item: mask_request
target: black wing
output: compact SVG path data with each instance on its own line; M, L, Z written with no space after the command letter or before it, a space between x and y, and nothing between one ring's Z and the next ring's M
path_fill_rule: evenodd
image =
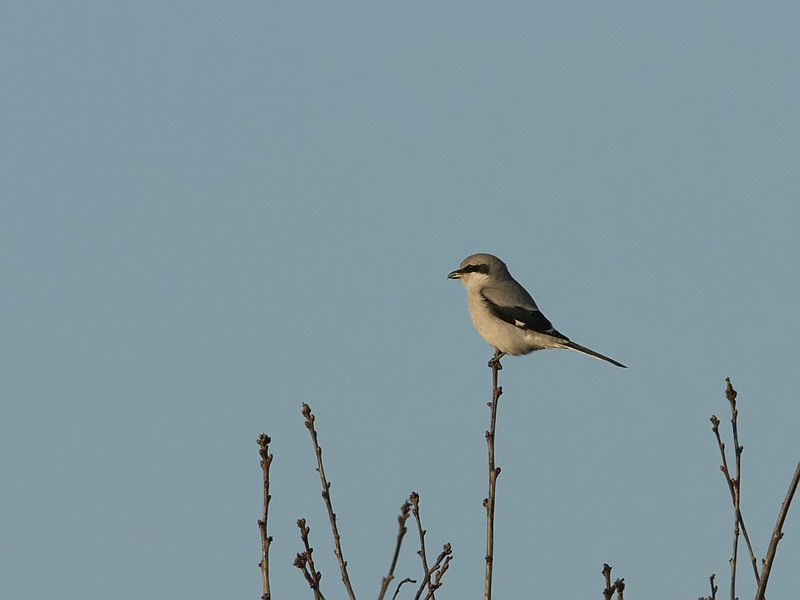
M551 322L537 309L530 309L517 306L513 307L501 306L491 301L481 292L481 297L492 314L498 318L506 322L522 329L530 330L550 335L557 338L568 340L568 338L553 328Z

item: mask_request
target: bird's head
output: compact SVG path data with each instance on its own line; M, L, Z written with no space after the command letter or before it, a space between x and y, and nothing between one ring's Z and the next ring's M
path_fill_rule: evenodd
M460 263L459 268L448 274L448 278L453 279L459 279L466 289L479 289L485 287L491 280L508 273L505 263L495 256L484 253L479 253L468 256Z

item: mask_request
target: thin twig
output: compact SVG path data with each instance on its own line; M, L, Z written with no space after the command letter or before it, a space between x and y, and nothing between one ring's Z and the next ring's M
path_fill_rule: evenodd
M261 560L259 563L262 575L263 585L262 600L271 600L270 582L269 575L269 550L273 537L267 535L267 526L269 505L271 498L269 491L270 480L269 477L269 471L273 456L269 452L268 446L271 441L270 437L263 433L258 436L257 441L259 446L260 464L262 470L263 480L263 518L258 520L258 525L260 532L262 545Z
M491 600L492 594L492 585L494 549L494 524L496 480L502 470L495 466L494 448L498 400L502 393L502 387L498 387L498 372L503 368L499 361L503 354L497 349L494 356L488 364L492 371L492 400L488 405L491 411L490 428L485 434L488 452L489 486L489 492L483 503L487 514L485 569L485 583L484 600Z
M406 583L416 583L416 580L409 578L405 578L399 582L391 600L396 600L397 597L399 593L401 587Z
M738 600L735 592L736 584L736 577L738 554L738 540L740 533L739 520L735 509L734 511L733 539L732 544L732 554L729 562L731 571L730 578L731 578L730 585L730 600Z
M403 538L407 532L407 528L405 524L409 516L411 505L407 500L401 507L401 511L398 517L398 533L393 557L387 575L383 578L379 594L378 600L383 600L389 585L394 577L394 572L397 562Z
M611 583L611 574L612 568L605 562L602 572L605 582L605 586L603 592L604 600L611 600L614 592L614 587Z
M736 522L741 528L741 532L745 541L756 583L758 586L760 578L757 565L757 561L741 510L739 499L740 495L741 455L743 448L738 442L738 412L735 401L737 394L730 383L730 379L726 377L726 394L732 410L732 417L731 421L734 434L734 442L737 474L735 480L731 475L727 460L726 449L719 432L720 420L713 414L711 418L712 428L720 451L722 462L720 469L726 481L734 508L735 521L734 528L734 554L737 554L738 528ZM732 555L731 563L732 571L732 578L735 577L735 562Z
M313 558L313 549L310 545L308 535L311 529L306 526L306 520L302 518L297 520L297 525L300 531L300 535L305 549L303 553L298 553L293 564L302 571L304 576L314 593L315 600L325 600L321 591L320 582L322 576L320 572L316 570Z
M309 569L308 564L308 558L304 551L297 554L292 564L299 569L308 583L310 588L314 591L315 600L318 596L317 590L314 578Z
M344 558L341 546L341 540L336 521L336 515L333 510L330 494L331 483L326 479L322 458L322 450L318 442L317 434L314 425L315 418L308 404L303 403L302 408L302 414L305 418L305 425L309 431L314 448L317 462L317 468L322 486L322 495L328 514L335 546L334 553L336 557L340 568L341 578L350 599L351 600L356 600L347 570L347 563Z
M760 578L757 565L757 561L741 511L741 456L744 448L739 444L738 431L738 410L736 404L737 393L733 387L730 378L726 378L726 398L728 399L731 409L731 421L735 454L736 473L735 484L735 500L733 496L731 501L734 501L736 517L741 528L750 559L752 569L754 574L756 585L758 585Z
M448 559L446 562L449 563L449 557L452 555L451 544L445 543L442 551L437 558L433 566L426 572L422 582L419 587L414 599L415 600L420 600L423 592L428 585L432 576L440 567L445 559Z
M445 560L441 567L436 574L436 578L432 585L429 579L429 589L428 593L423 600L431 600L434 596L435 590L439 589L442 585L441 581L448 568L453 556L448 555Z
M623 593L625 586L623 577L616 580L614 586L617 592L617 600L623 600Z
M715 574L712 574L709 578L710 585L711 591L711 595L707 597L702 597L697 600L716 600L716 593L718 590L718 586L715 585Z
M612 586L611 579L611 575L612 569L609 564L605 564L601 573L603 575L605 586L603 592L604 600L611 600L616 590L617 596L617 600L623 600L623 593L625 586L623 578L617 578Z
M782 503L774 530L773 531L768 549L766 558L763 565L760 582L756 596L756 600L763 600L775 555L778 543L783 538L782 528L795 492L800 481L800 463L799 461L795 470L786 495Z
M736 407L736 399L737 393L733 388L729 378L726 378L726 397L729 401L731 412L731 422L734 446L736 475L732 482L733 486L734 494L732 498L734 507L734 517L733 540L732 557L730 562L731 570L730 600L736 600L736 576L738 556L738 540L740 533L740 520L741 474L741 458L742 448L738 441L738 411Z
M712 426L712 430L716 438L721 455L722 461L720 469L724 476L730 492L732 502L734 506L734 522L733 545L732 556L729 562L731 569L731 600L735 600L736 554L737 556L739 528L739 520L736 508L737 498L736 484L730 474L725 449L725 445L722 441L719 431L720 420L714 414L710 419Z
M426 531L422 527L419 509L419 494L413 490L409 497L409 501L412 506L412 514L414 515L417 526L418 533L420 541L420 548L417 552L421 559L423 570L423 574L428 572L428 565L425 544L425 539ZM429 589L433 587L429 580ZM431 599L435 600L435 596L432 594Z

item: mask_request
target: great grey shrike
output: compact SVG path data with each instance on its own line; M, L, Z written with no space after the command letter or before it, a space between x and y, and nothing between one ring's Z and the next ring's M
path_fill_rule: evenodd
M479 253L466 257L457 269L448 274L448 278L460 280L467 292L467 305L475 328L488 344L500 353L496 359L505 354L520 355L543 349L560 348L570 349L624 368L623 364L574 342L556 330L548 319L541 313L531 295L511 276L505 263L491 254Z

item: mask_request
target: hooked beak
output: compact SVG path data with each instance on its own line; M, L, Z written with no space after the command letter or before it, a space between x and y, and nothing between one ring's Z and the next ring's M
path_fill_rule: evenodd
M464 271L460 270L453 270L455 271L450 272L447 277L449 279L460 279Z

